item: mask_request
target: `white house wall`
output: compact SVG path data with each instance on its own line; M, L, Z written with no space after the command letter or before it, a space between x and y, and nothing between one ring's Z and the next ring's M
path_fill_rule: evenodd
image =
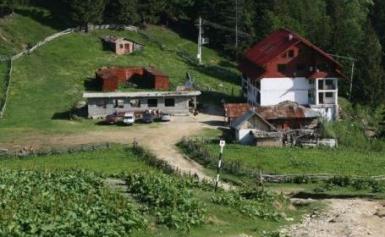
M253 135L250 133L254 130L252 129L239 129L236 136L240 144L247 145L252 145L255 139Z
M306 105L309 104L309 90L313 87L309 84L309 80L305 78L267 78L261 80L261 101L260 106L270 106L278 104L285 101L290 101L295 102L302 105Z

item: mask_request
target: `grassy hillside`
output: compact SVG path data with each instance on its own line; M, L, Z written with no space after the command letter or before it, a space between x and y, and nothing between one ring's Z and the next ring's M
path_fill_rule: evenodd
M16 14L0 19L0 54L5 55L13 55L19 52L27 47L36 43L47 36L55 32L55 30L48 26L44 25L33 19L31 17L32 14L38 14L42 17L49 17L49 12L36 8L31 8L18 11L21 14Z
M288 211L285 200L280 195L255 193L255 197L242 198L242 193L233 192L227 193L219 192L215 194L211 187L196 182L191 179L184 179L165 174L160 170L149 166L129 147L114 146L110 149L95 151L17 159L13 158L0 160L0 180L2 184L0 188L0 198L8 205L0 205L0 235L26 234L48 236L52 233L95 236L91 233L103 233L102 236L130 236L152 236L156 237L189 236L237 236L241 234L256 236L264 236L263 231L274 231L283 225L289 223L281 214L296 220L306 209ZM124 195L118 195L110 189L115 187L112 181L106 182L102 180L113 174L115 179L127 180L129 193L125 192ZM178 229L185 225L187 220L195 220L190 224L190 230ZM110 224L108 228L101 228L102 221ZM26 222L18 222L16 218L21 215ZM86 173L77 169L87 169ZM66 219L76 214L76 218ZM192 216L194 211L199 216ZM203 217L203 222L196 218ZM92 220L92 216L99 217ZM37 188L31 189L31 185ZM231 200L237 200L236 204ZM202 211L203 215L196 211ZM18 188L14 188L15 183Z
M4 85L6 77L7 71L7 64L4 62L0 62L0 105L2 104L3 94L4 96L5 85Z
M206 66L198 66L191 61L195 56L196 44L180 37L175 33L164 28L153 26L139 33L105 30L88 34L80 33L75 33L53 41L31 54L15 61L8 109L4 120L0 122L0 129L2 134L8 132L12 133L16 130L20 132L37 130L42 131L78 131L84 128L91 129L90 122L74 122L51 120L55 114L64 112L69 110L73 104L80 100L83 92L88 89L86 81L94 78L95 71L98 67L115 65L126 66L147 66L152 65L167 73L170 77L173 87L183 84L186 72L190 72L194 78L197 85L204 90L214 90L219 91L218 102L221 94L228 95L239 91L239 78L235 67L212 50L204 49L204 59L207 64ZM145 44L145 50L131 55L117 56L111 52L103 51L100 37L107 35L118 35L128 37Z

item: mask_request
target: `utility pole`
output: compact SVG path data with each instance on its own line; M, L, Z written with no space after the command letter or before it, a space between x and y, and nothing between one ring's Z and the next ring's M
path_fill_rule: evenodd
M351 63L352 61L352 65L350 79L349 96L350 101L352 98L353 82L354 78L355 66L355 62L358 60L352 57L338 55L330 54L328 55L332 56L336 58L339 58L350 61Z
M235 6L236 4L235 9L236 13L235 26L235 47L237 51L239 43L238 38L238 0L235 0Z
M222 167L223 159L223 151L226 144L225 140L220 140L219 147L220 145L220 152L218 164L217 169L217 174L216 178L215 187L214 191L216 192L218 188L219 185L220 173Z
M198 44L198 50L197 57L199 64L202 64L202 40L203 36L202 38L203 33L202 24L202 17L199 17L198 27L199 27Z
M352 61L352 65L351 76L350 85L349 96L351 102L352 96L353 83L354 75L355 65L355 61Z

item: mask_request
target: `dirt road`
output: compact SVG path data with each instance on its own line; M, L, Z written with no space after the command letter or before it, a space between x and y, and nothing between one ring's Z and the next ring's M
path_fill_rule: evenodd
M333 199L323 201L328 206L323 213L306 215L302 223L297 225L291 226L286 229L282 230L282 234L292 237L385 237L385 201L373 201L358 199L340 200L342 199Z
M132 127L123 127L119 130L110 130L96 131L79 134L63 135L41 135L30 137L18 138L17 143L1 144L2 147L9 148L15 150L19 150L24 147L32 147L35 149L48 146L52 147L59 146L69 146L85 144L110 142L114 143L131 144L135 140L142 146L148 149L160 159L167 161L171 165L183 173L190 174L197 174L200 178L211 179L211 177L207 177L203 171L203 167L197 163L184 157L175 146L183 137L189 137L197 134L205 128L217 128L217 125L223 122L223 117L213 115L201 114L195 117L191 116L178 116L174 117L172 122L147 125L135 125Z

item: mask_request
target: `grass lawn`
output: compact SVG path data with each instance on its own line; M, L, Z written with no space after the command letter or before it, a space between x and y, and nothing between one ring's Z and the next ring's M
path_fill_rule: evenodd
M350 175L366 176L385 175L385 154L377 152L361 152L348 149L350 148L328 149L312 149L290 148L259 148L255 147L229 144L225 147L224 154L225 161L239 162L241 166L257 170L261 170L265 173L278 174L294 174L298 175L307 174L328 174L341 176ZM206 147L214 157L217 157L218 149L218 145L206 145Z
M24 16L20 14L16 14L0 19L0 54L5 55L13 55L19 52L23 49L30 45L34 44L55 32L55 30L48 26L42 24L34 20L28 16ZM31 8L22 10L24 13L33 12L39 12L42 17L48 17L49 12L36 8Z
M226 60L220 57L214 50L204 49L207 66L200 67L188 61L185 56L187 55L193 58L195 54L195 43L180 37L175 33L164 28L155 26L151 26L141 33L103 30L88 34L80 33L75 33L53 41L27 56L15 61L8 107L4 120L0 122L0 131L3 139L12 138L29 133L67 133L103 129L96 126L90 121L83 121L79 122L63 120L53 120L54 115L68 111L77 102L82 99L82 94L88 87L86 81L94 78L95 70L100 67L117 65L124 66L147 66L152 65L167 73L170 77L173 87L183 84L186 72L190 72L199 87L204 89L211 88L228 95L235 91L239 91L237 70L231 66L225 67L221 66ZM145 45L145 51L123 56L117 56L111 52L103 51L100 37L106 35L118 35L133 39Z
M72 154L67 154L43 156L26 158L18 158L0 159L0 167L17 170L27 169L28 170L37 170L48 171L59 170L78 169L82 169L109 175L116 175L125 172L150 172L155 170L136 158L135 154L130 149L126 149L120 146L117 146L112 149L105 149L87 152L80 152Z

